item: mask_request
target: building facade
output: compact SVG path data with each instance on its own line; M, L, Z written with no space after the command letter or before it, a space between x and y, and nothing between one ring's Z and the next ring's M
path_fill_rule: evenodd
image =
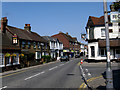
M70 57L74 57L75 55L75 50L76 52L80 50L80 46L76 38L75 37L71 37L68 33L68 31L66 34L62 32L59 32L59 33L52 36L52 37L56 38L63 43L63 54L64 56L67 55Z
M48 41L50 48L50 54L51 58L55 58L56 59L60 57L61 56L63 56L63 43L61 42L56 38L55 38L48 36L43 36L44 39Z
M49 52L49 48L46 40L36 33L31 31L31 27L30 24L25 24L24 29L21 29L16 27L10 26L7 24L8 20L6 17L3 17L1 20L1 32L5 34L10 38L11 38L9 42L12 42L12 37L15 36L16 36L17 42L14 46L19 47L21 52L19 53L24 55L24 58L21 59L20 62L21 63L25 64L29 62L30 61L41 60L41 57L47 53ZM4 43L4 40L3 41Z
M88 59L99 60L106 60L106 40L105 29L104 16L98 17L89 16L88 22L86 27L86 31L88 36ZM108 16L109 22L109 32L110 48L110 59L113 60L120 58L120 23L116 22L110 22L110 15Z

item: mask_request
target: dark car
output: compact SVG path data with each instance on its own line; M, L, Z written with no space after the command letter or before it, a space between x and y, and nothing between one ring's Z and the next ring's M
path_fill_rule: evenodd
M75 58L80 58L80 55L75 55Z
M61 56L60 60L61 62L64 61L69 61L69 60L68 56Z

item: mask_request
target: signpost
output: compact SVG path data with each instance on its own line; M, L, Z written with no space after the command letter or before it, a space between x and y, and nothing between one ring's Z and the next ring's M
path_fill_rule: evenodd
M106 78L107 82L105 83L107 83L106 88L107 90L112 89L113 89L113 83L112 72L111 67L110 54L110 48L109 35L109 31L108 18L107 4L107 1L105 0L103 0L104 8L104 17L105 23L106 37L106 42L107 56L107 61L106 74ZM117 19L117 14L113 15L112 14L111 20L112 18L114 22L114 19Z

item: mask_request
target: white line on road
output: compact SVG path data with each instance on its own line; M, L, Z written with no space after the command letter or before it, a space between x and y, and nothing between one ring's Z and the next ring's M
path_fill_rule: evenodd
M3 86L5 87L0 88L0 90L5 89L3 88L7 88L7 86Z
M59 66L55 66L55 67L48 69L51 70L52 70L58 67Z
M28 80L29 79L39 75L45 73L44 70L43 72L36 74L25 79L23 80Z
M65 64L61 64L58 66L63 66Z

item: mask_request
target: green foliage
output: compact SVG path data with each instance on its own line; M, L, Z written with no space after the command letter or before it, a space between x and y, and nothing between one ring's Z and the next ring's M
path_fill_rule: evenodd
M45 55L41 57L45 60L43 61L47 63L50 62L51 58L51 56L49 55Z
M114 8L117 12L119 8L120 10L120 1L118 2L114 2L113 6L114 4Z
M6 53L5 56L6 57L10 57L10 53Z

